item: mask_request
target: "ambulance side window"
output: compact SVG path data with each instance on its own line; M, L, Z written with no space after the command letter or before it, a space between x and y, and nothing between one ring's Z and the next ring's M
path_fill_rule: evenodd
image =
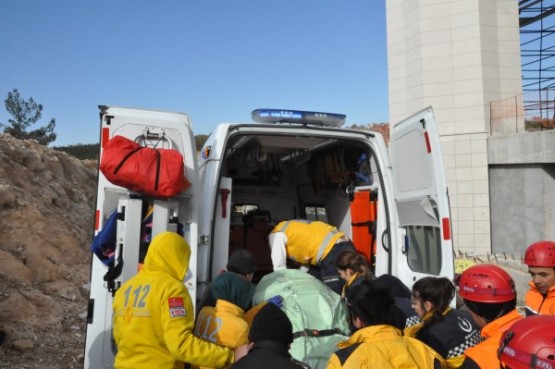
M439 275L441 267L442 254L441 253L441 236L439 227L425 226L406 226L406 236L408 240L407 257L410 268L414 271L428 274Z
M256 204L234 204L232 210L234 213L238 213L242 215L244 215L251 211L255 211L259 209L259 206Z
M326 223L328 222L328 218L327 214L326 209L325 207L315 206L305 206L304 211L305 209L305 219L312 221L321 221Z

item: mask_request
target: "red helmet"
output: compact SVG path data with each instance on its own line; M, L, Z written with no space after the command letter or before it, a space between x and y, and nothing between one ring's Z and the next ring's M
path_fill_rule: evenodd
M459 293L463 299L476 302L487 303L499 303L511 301L516 298L515 286L514 282L508 273L497 265L487 264L478 264L470 267L463 272L459 280Z
M531 244L526 250L524 259L524 263L529 266L536 267L555 267L555 242L551 241L540 241Z
M549 315L534 315L517 321L504 333L501 339L498 354L500 361L512 369L549 368L555 368L555 316Z

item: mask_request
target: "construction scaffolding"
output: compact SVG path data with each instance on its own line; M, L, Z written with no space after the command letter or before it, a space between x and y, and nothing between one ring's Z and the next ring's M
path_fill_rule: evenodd
M519 0L519 21L520 29L523 94L522 98L517 100L522 100L524 114L525 130L553 129L555 116L555 0Z
M555 121L555 89L544 89L539 91L532 91L505 99L498 101L494 101L490 103L490 131L491 135L503 135L548 129L553 129Z

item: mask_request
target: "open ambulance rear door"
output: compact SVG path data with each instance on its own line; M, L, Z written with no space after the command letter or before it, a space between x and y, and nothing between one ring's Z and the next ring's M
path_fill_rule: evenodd
M166 231L172 231L181 234L191 247L191 260L188 274L184 282L194 302L196 293L198 229L199 208L196 151L194 138L189 118L186 114L108 106L100 106L101 130L101 159L104 145L114 136L119 135L138 142L143 146L175 149L183 155L185 176L191 184L189 188L168 199L150 197L110 183L100 170L98 176L95 230L96 235L103 227L111 213L117 210L116 265L120 263L117 256L121 255L121 272L109 285L104 279L109 269L96 256L92 257L91 276L84 363L85 369L113 368L116 349L112 339L112 293L124 282L138 272L151 239L159 233Z
M393 180L393 191L398 223L390 235L398 242L390 242L392 250L389 254L391 274L398 276L407 286L412 286L415 281L428 275L446 277L453 281L454 275L454 261L448 192L440 148L439 136L431 107L429 107L394 125L392 130L390 146Z

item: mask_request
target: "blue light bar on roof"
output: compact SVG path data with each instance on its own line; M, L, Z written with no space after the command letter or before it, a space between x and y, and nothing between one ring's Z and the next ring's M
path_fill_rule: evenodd
M316 112L275 109L257 109L252 112L252 118L255 122L262 123L292 123L333 127L339 127L343 125L347 115L340 114Z

